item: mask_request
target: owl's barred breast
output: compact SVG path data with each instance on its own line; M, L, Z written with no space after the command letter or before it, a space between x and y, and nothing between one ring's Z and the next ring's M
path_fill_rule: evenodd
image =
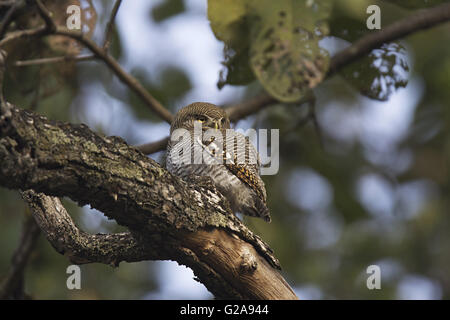
M231 129L223 128L216 130L203 127L199 130L195 130L190 122L183 126L183 119L176 119L176 123L181 127L171 128L171 132L176 132L175 129L181 129L182 134L172 135L167 148L166 164L167 170L184 179L194 176L209 176L218 189L229 201L233 211L251 216L260 217L270 222L270 215L266 203L266 193L264 184L259 174L260 161L258 153L247 137L242 134ZM180 109L184 116L189 115L189 110L183 110L190 106ZM222 109L209 104L208 108L218 109L223 113ZM213 110L216 114L220 114L218 110ZM196 104L195 109L200 105Z

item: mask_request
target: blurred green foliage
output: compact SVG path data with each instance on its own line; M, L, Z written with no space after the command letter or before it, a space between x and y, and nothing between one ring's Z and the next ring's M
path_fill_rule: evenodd
M173 106L175 101L183 97L192 87L189 77L186 74L184 70L174 66L169 66L162 68L157 74L157 81L148 80L148 73L142 69L133 70L132 73L156 99L166 106ZM143 119L147 118L154 121L159 119L157 116L150 112L148 107L133 93L129 91L128 100L132 107L138 118Z
M320 82L323 77L328 65L328 56L325 51L319 48L318 41L329 33L326 21L331 7L331 1L327 0L310 4L306 1L282 0L274 2L269 0L265 1L209 0L208 5L208 16L211 23L211 27L217 38L225 43L225 64L228 73L227 77L222 76L218 84L219 88L226 84L246 84L255 76L269 93L281 101L290 102L296 101L303 97L306 91Z
M168 1L163 1L159 3L159 4L152 8L151 13L152 18L156 22L161 22L169 18L184 12L185 10L184 0L166 0Z
M390 95L398 89L406 87L408 80L409 69L406 52L401 44L394 42L383 46L379 49L373 50L371 54L344 68L341 72L342 76L362 94L372 99L383 101L387 101Z
M245 223L271 245L282 264L284 276L295 289L317 288L319 298L358 299L393 299L401 297L399 290L410 276L426 279L437 292L433 297L450 299L450 214L450 28L449 23L417 33L374 52L318 85L313 91L317 101L313 105L320 127L320 136L311 121L304 123L306 104L275 104L249 118L256 128L280 128L280 171L275 176L264 176L273 223L269 224L244 216ZM100 84L106 94L125 103L140 120L161 123L102 63L55 64L20 68L11 64L15 61L56 55L48 44L29 41L25 50L18 48L10 55L5 88L6 100L54 119L74 121L83 103L84 88ZM65 286L69 261L54 250L41 235L27 267L25 278L26 290L33 298L84 299L140 298L152 290L158 290L156 269L152 262L121 264L119 268L95 264L82 266L82 291L69 291ZM262 1L253 17L240 19L248 14L243 5L252 1L210 1L219 12L210 7L208 15L215 35L225 43L225 70L219 80L220 86L253 83L247 86L249 94L254 93L255 79L269 92L277 73L269 68L262 67L272 78L264 78L252 65L251 47L278 20L280 8L288 2ZM369 32L365 26L367 5L377 3L382 9L382 27L420 9L446 2L437 0L401 1L334 0L330 13L318 12L320 19L309 11L310 23L325 19L330 35L344 42L352 42ZM409 127L392 142L382 135L366 136L372 122L366 123L356 116L362 115L373 101L390 99L393 94L412 88L410 95L417 94ZM132 72L155 97L169 108L178 105L196 87L188 67L178 64L135 68ZM0 279L7 273L11 258L19 240L26 209L17 191L0 188ZM114 222L89 218L95 215L66 200L65 205L79 226L90 232L114 232L120 230ZM162 1L150 10L153 22L172 23L171 16L188 14L184 1ZM382 290L368 290L366 269L373 263L382 267ZM104 0L93 3L98 15L97 32L102 35L113 2ZM112 55L123 63L127 34L114 31L111 47ZM300 23L306 13L286 9L291 20ZM285 42L298 41L292 34L285 35L278 29L275 34ZM367 188L363 181L378 181L383 188ZM302 52L296 43L289 55L291 60ZM382 78L391 78L390 87L379 84ZM316 47L306 59L313 59L318 53ZM268 37L257 48L271 45ZM313 36L309 44L316 46L318 39ZM201 70L216 75L220 70ZM308 183L306 172L316 180ZM250 32L253 23L260 29ZM401 127L388 129L400 133ZM163 50L155 43L154 51ZM103 40L100 36L94 39L99 43ZM390 109L403 106L391 104Z
M396 5L410 9L418 9L432 7L443 3L447 1L445 0L387 0L387 1Z

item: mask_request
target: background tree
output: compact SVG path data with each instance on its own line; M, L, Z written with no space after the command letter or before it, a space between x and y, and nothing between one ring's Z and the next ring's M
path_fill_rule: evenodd
M300 298L449 298L449 281L446 272L449 263L448 246L449 140L450 25L450 6L447 1L339 1L209 1L207 13L205 4L173 0L150 5L138 2L81 1L84 38L60 31L67 18L65 10L73 1L43 1L49 15L33 3L14 1L1 2L0 45L8 54L3 89L5 100L53 119L86 124L96 132L119 136L159 160L164 146L171 114L191 101L206 101L228 106L231 117L238 127L280 128L280 171L276 176L264 176L273 218L271 225L245 217L244 223L270 244L283 268L283 274ZM0 192L0 240L4 248L0 257L0 274L4 276L2 286L14 297L23 298L27 292L34 298L167 298L180 297L165 290L159 264L154 262L122 263L118 269L102 264L82 265L83 290L68 291L65 285L68 259L58 254L38 232L19 193L3 188ZM94 211L63 198L64 206L82 229L92 232L123 232L123 228ZM382 269L382 290L368 290L366 268L374 263ZM366 8L375 3L381 8L381 31L368 30ZM207 51L225 48L223 57L212 54L217 64L210 66ZM34 30L34 34L9 40L25 30ZM207 297L202 293L188 292L189 297ZM201 37L214 37L222 42L204 41ZM224 65L218 77L220 58ZM215 82L222 91L214 90Z

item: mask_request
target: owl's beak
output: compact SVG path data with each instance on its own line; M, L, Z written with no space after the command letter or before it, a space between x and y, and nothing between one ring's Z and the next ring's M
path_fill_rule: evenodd
M220 128L221 124L220 123L220 119L219 121L213 120L211 120L206 123L206 127L212 128L216 129L216 130Z
M209 119L201 124L204 130L211 128L216 130L221 129L222 125L221 120L223 119L214 120L216 119Z

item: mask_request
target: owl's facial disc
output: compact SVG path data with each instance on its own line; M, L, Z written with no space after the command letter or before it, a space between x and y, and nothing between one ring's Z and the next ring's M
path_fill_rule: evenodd
M207 129L222 129L224 126L226 122L226 120L227 119L223 118L218 119L206 116L200 115L199 114L196 118L196 121L198 121L202 124L202 128L206 130Z
M208 103L199 102L195 102L179 110L175 117L175 118L171 125L171 133L175 130L179 128L189 129L193 129L196 124L201 124L201 127L205 130L210 129L216 129L221 130L230 128L230 122L226 113L224 110L212 104Z

